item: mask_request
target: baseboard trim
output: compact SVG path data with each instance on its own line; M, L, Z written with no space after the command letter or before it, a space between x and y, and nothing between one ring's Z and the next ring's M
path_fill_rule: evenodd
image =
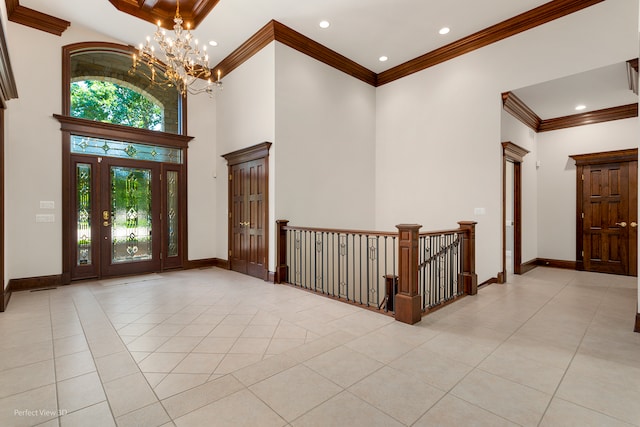
M42 276L26 278L11 279L8 284L7 290L11 293L21 291L27 291L50 288L54 288L60 286L65 285L64 277L61 273L57 275Z
M224 259L215 258L214 261L214 266L220 268L224 269L229 270L231 269L229 261Z
M216 266L216 258L207 258L209 259L188 260L184 262L183 269L187 270L190 269L194 269L207 268L211 267Z
M6 289L2 290L4 291L0 294L2 298L2 300L0 306L0 312L4 312L5 311L11 297L12 293L7 287Z
M634 332L639 333L640 333L640 313L637 313L635 319L635 323Z
M536 265L557 268L564 269L577 270L577 261L559 260L543 258L538 258L534 261L536 261Z
M273 272L269 271L268 274L267 281L273 283L275 283L275 272Z
M532 270L538 266L538 258L535 258L520 265L520 273L518 274L524 274Z
M500 283L498 277L493 277L483 282L478 285L478 289L480 289L482 287L492 284ZM501 274L500 272L499 274Z

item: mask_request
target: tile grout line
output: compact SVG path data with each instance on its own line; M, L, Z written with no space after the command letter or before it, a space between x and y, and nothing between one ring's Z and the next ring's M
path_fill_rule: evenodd
M569 281L550 298L543 304L517 328L508 336L486 356L481 360L466 374L459 380L448 390L446 390L445 394L430 408L421 415L418 420L425 416L432 408L448 395L450 395L467 403L508 421L517 424L518 423L487 409L477 405L451 393L451 391L469 376L474 370L478 369L487 372L479 367L485 360L495 353L495 351L509 339L515 335L518 331L534 317L561 292L572 282ZM521 384L494 374L488 373L504 380L538 391L540 391L524 384ZM510 285L515 286L515 284L507 282L505 285ZM509 290L508 294L514 291L513 290ZM544 412L540 420L541 421L544 416Z
M117 419L137 411L156 404L157 403L161 403L143 372L140 370L139 365L134 361L139 373L141 374L145 382L152 392L157 401L147 405L122 414L118 417L115 416L109 397L105 389L105 385L99 372L96 363L96 372L100 381L102 388L114 422L117 426ZM91 288L89 288L88 291L94 303L99 309L102 314L103 320L114 332L125 349L125 350L130 356L130 352L110 320L108 316L104 311L102 307ZM162 404L161 406L169 420L173 421ZM93 355L93 352L90 345L88 345L92 355L95 364L96 359ZM88 344L90 343L85 330L85 335ZM74 306L76 303L75 298L74 301ZM77 304L76 309L77 311ZM83 330L84 332L84 325Z
M539 427L541 423L548 411L554 398L556 398L557 393L564 379L581 347L584 340L606 296L610 291L613 285L609 284L606 288L606 292L600 298L598 305L593 312L593 314L578 344L574 353L554 391L546 407L544 412L537 425ZM587 408L579 404L575 404L594 412L599 413L607 417L620 421L625 422L613 416L601 412L591 408ZM574 404L574 402L559 397L557 398L568 402ZM568 283L567 286L571 283L577 279L574 279Z

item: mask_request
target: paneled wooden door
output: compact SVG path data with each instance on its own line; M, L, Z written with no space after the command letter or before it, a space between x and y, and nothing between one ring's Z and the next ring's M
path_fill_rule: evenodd
M578 167L579 177L578 181L579 219L582 248L581 253L584 269L590 271L637 276L637 228L638 224L637 207L637 160L629 161L595 164L585 164Z
M270 144L266 143L254 147L225 155L229 163L229 263L232 270L266 280L268 280L268 151Z
M232 190L231 199L232 203L231 210L230 226L232 231L232 243L230 251L230 261L232 270L263 279L266 266L265 217L265 211L264 207L266 190L265 169L265 158L252 161L246 162L231 166L230 185Z

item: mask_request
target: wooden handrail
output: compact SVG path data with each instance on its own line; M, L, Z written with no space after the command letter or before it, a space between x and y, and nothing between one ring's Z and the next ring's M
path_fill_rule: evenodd
M436 236L446 234L464 234L465 230L461 228L457 228L457 229L444 230L440 230L424 232L420 232L419 235L420 237L427 236Z
M337 229L321 228L306 227L290 226L283 226L282 230L289 231L307 231L328 233L349 234L359 234L371 236L382 236L393 237L397 236L397 232L386 232L363 230Z

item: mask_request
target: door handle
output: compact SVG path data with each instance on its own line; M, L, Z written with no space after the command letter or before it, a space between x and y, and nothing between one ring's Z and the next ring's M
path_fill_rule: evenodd
M630 226L634 228L637 227L638 224L635 222L631 222Z
M624 222L616 223L614 224L617 225L623 228L625 228L627 225L627 223L623 221Z
M240 222L240 225L241 227L250 226L250 222Z

